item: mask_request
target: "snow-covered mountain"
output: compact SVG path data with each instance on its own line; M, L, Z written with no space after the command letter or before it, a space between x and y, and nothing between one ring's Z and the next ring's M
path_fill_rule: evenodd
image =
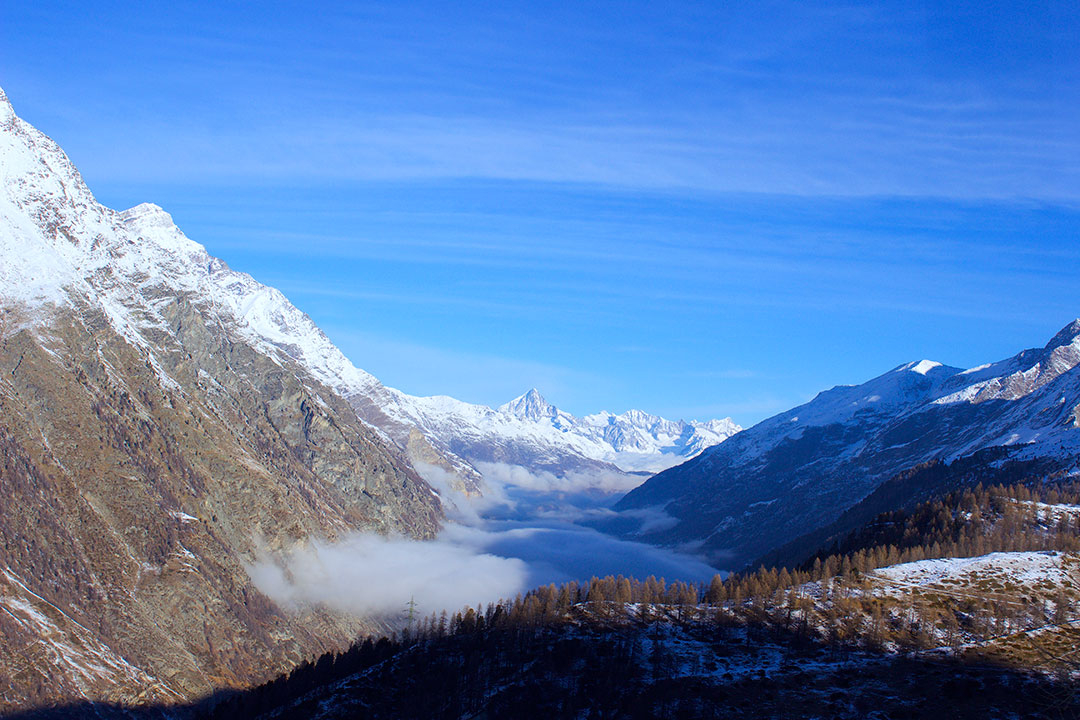
M168 324L159 309L178 293L198 298L230 330L272 358L297 363L323 384L350 401L361 416L406 449L415 462L439 465L459 476L464 490L479 492L479 476L470 462L503 462L560 473L570 470L596 469L656 472L686 459L740 430L730 419L699 423L673 422L634 410L617 416L602 412L579 420L548 405L535 390L496 410L443 397L414 397L383 385L373 376L355 366L310 319L278 291L232 269L182 233L163 209L148 203L119 213L96 202L74 167L55 143L16 117L5 99L0 105L0 119L10 140L0 148L0 181L10 190L0 202L0 215L7 230L0 239L0 252L8 260L0 269L0 294L26 305L68 304L72 295L95 298L117 332L153 353L151 333L169 333ZM43 220L54 229L43 243L36 223Z
M0 712L89 698L126 704L203 697L222 687L243 685L376 627L374 620L311 608L289 614L260 593L246 568L259 558L317 538L331 539L359 531L430 538L439 533L444 515L439 500L396 445L360 419L339 391L367 381L304 316L276 292L229 268L182 234L160 208L146 204L121 213L99 205L59 146L16 116L0 91L0 488L0 636L9 652L0 652Z
M420 428L439 447L472 463L503 463L561 475L567 472L602 471L656 472L684 461L741 430L730 418L703 423L668 420L635 410L616 415L605 412L578 418L551 405L534 389L495 409L485 406L466 403L446 396L414 397L391 389L375 390L369 387L365 393L376 393L381 411L398 422Z
M1006 360L965 370L926 360L907 363L861 385L836 387L818 394L812 401L759 423L686 463L655 476L621 500L617 508L630 509L658 506L678 521L648 538L660 543L697 543L721 562L734 567L798 536L826 526L895 475L932 461L951 463L995 447L993 462L987 459L986 476L1007 462L1027 462L1068 471L1077 466L1080 449L1080 319L1065 327L1042 348L1026 350Z

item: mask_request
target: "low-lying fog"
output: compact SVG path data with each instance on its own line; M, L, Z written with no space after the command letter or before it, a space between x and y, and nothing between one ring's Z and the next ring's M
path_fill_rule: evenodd
M539 585L620 574L642 578L652 575L669 580L707 581L718 571L695 556L603 534L593 526L632 522L639 529L658 529L675 521L660 510L616 514L609 506L646 478L622 473L556 475L530 472L518 466L481 464L486 487L484 497L469 498L450 488L446 472L430 465L418 469L440 493L449 520L437 539L425 542L361 533L337 543L313 542L284 556L266 556L249 569L256 586L286 607L315 604L349 612L397 617L411 598L424 613L509 598Z

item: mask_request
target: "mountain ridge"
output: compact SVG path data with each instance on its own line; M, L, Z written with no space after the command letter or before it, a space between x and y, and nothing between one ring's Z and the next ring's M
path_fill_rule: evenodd
M176 229L166 212L150 204L119 213L99 204L59 145L15 115L5 97L0 104L0 378L0 468L6 500L0 519L0 631L10 652L0 654L0 713L14 706L49 705L79 697L127 702L197 697L222 687L240 687L288 668L301 657L343 645L358 633L379 628L378 619L341 615L321 608L279 608L255 587L246 568L262 555L286 551L298 544L368 531L431 539L444 520L440 501L395 445L363 421L333 389L255 331L281 319L260 311L278 299L269 288L251 298L243 293L255 281L210 256Z
M769 418L677 467L658 474L620 500L615 507L623 510L657 506L678 520L672 527L640 538L663 544L689 543L712 555L714 561L738 564L763 555L784 542L830 523L889 479L906 470L933 460L950 462L988 448L1003 447L1010 460L1051 459L1064 469L1076 466L1080 453L1080 353L1080 321L1070 322L1043 347L1024 350L1006 359L966 370L926 361L908 362L860 385L842 385L823 391L807 403Z
M473 463L504 463L562 475L568 472L592 471L615 472L656 471L680 462L717 443L722 442L741 429L730 418L705 422L672 421L637 410L631 410L619 415L603 412L578 418L547 402L535 388L496 408L468 403L445 396L415 397L387 388L380 398L381 409L399 421L418 427L448 451Z

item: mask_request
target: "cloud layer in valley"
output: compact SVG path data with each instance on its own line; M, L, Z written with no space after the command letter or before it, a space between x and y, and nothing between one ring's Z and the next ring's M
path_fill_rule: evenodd
M285 607L296 608L308 605L318 605L349 613L390 617L398 616L412 598L423 611L460 608L465 605L514 595L524 589L529 570L523 560L479 552L474 547L445 540L422 542L399 537L393 539L369 533L354 535L338 543L312 542L275 558L264 556L248 570L257 588Z
M519 466L481 463L486 485L484 497L468 498L451 487L452 476L437 466L420 465L421 474L438 490L451 520L435 540L421 541L359 533L336 543L314 541L283 554L265 555L248 570L257 587L284 607L323 606L339 611L399 619L411 598L423 614L507 598L540 585L618 574L643 578L652 575L670 580L705 581L718 571L695 556L608 535L591 526L654 529L673 521L660 508L616 514L607 507L625 491L642 482L642 477L612 473L556 475L548 472L532 472Z

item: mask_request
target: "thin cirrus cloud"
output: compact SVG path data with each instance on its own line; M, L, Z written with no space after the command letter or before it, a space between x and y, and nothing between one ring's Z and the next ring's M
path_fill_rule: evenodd
M376 373L380 380L391 386L407 385L409 393L420 395L450 395L457 398L493 406L507 402L525 392L531 387L543 387L552 397L573 397L572 388L584 385L605 384L605 378L565 366L469 351L419 345L346 329L329 327L328 332L334 341L357 366ZM416 382L417 377L424 377L423 382Z
M662 10L647 3L449 8L439 4L279 7L263 16L227 6L180 12L166 4L138 16L105 7L100 23L87 23L47 1L19 10L0 36L4 65L31 87L44 76L75 96L43 103L42 110L70 124L90 175L108 181L197 179L203 183L277 183L470 178L808 196L861 197L879 195L962 198L1078 199L1075 32L1079 14L1067 5L984 9L892 3L756 3L752 5L673 3ZM30 53L28 38L46 37L49 53ZM83 68L95 78L90 84L71 68Z
M643 189L680 189L723 193L744 192L800 196L859 196L896 195L959 198L1035 198L1060 201L1080 200L1080 171L1069 159L1080 155L1080 144L1057 127L1037 120L1002 120L1002 129L988 131L970 122L927 118L925 131L910 133L910 119L885 112L837 124L835 116L806 108L785 120L768 114L719 122L711 117L703 128L692 117L681 121L682 128L658 118L651 124L600 123L589 117L535 122L470 117L357 115L331 121L317 119L266 126L245 125L243 134L233 136L230 130L162 127L140 143L138 136L113 147L114 153L89 158L95 175L105 181L173 182L196 178L212 184L422 180L466 178L602 185Z
M411 393L445 392L494 405L535 384L576 414L638 407L667 416L701 407L746 408L735 420L745 425L836 382L854 382L921 355L963 366L1006 356L1071 320L1080 200L1080 55L1075 50L1080 14L1075 4L835 3L552 3L471 8L435 3L276 6L262 14L224 2L198 9L150 1L142 13L97 6L93 23L61 2L22 3L0 27L1 80L20 114L61 142L99 197L121 207L152 200L172 211L184 231L235 266L283 290L322 326L368 336L345 349L357 364ZM724 369L752 369L756 377L734 377ZM390 356L393 342L410 355Z

